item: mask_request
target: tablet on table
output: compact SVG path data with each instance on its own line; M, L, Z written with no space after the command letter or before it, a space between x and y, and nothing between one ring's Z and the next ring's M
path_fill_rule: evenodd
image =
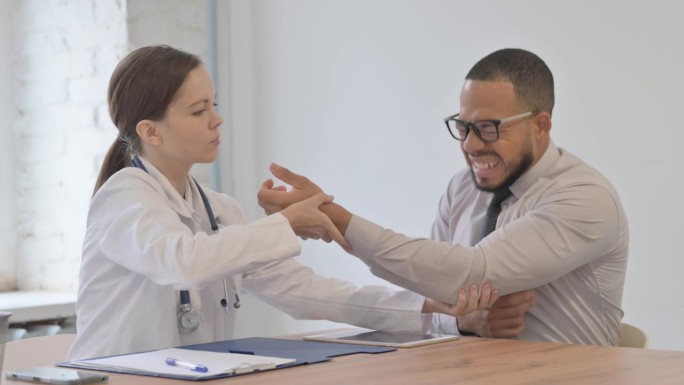
M401 347L412 347L459 339L457 335L449 335L409 332L394 332L378 331L367 329L355 329L353 330L312 335L304 337L304 340L328 342L356 344L378 346Z

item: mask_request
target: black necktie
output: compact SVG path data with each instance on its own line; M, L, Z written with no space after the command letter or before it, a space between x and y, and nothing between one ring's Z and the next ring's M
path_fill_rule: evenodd
M492 199L487 209L485 223L482 230L482 238L484 238L495 229L496 223L499 215L501 211L501 203L506 199L512 195L511 191L507 187L506 189L494 191Z

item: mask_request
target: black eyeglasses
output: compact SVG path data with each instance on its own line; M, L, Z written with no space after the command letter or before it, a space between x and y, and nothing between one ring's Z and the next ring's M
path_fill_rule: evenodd
M446 125L452 137L459 141L464 141L471 130L484 142L496 142L499 138L499 129L501 125L533 116L541 111L536 110L497 120L481 120L468 122L458 119L459 113L448 117L444 119Z

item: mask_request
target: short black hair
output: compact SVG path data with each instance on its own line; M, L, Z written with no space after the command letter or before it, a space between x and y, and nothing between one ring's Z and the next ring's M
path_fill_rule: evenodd
M506 48L494 52L483 58L474 65L466 76L466 80L487 81L502 81L512 83L517 97L530 110L546 111L551 116L554 105L554 85L553 76L550 70L543 60L531 52L521 49Z

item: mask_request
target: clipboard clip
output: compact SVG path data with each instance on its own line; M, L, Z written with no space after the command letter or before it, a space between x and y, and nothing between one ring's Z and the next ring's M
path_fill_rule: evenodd
M265 370L275 369L277 365L273 362L269 362L257 363L252 364L247 362L244 362L238 365L231 368L225 370L224 373L229 373L235 375L245 374L246 373L257 372Z

